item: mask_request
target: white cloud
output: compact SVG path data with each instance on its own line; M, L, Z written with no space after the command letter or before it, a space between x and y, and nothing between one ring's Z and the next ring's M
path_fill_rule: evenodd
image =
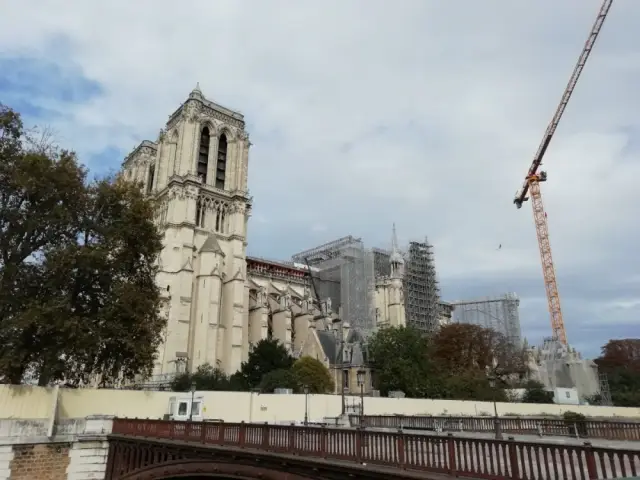
M456 292L444 292L445 296L464 297L464 279L502 276L504 286L520 287L511 277L539 279L536 289L519 294L539 296L543 291L535 232L529 204L519 211L511 204L599 8L600 0L539 1L535 2L405 0L394 4L380 0L310 2L190 1L179 4L164 0L93 2L64 0L4 1L0 29L0 49L4 54L42 56L62 64L73 63L104 88L104 95L81 105L66 105L69 115L54 126L85 156L111 146L128 150L141 138L153 136L198 80L206 96L245 113L255 146L251 155L251 181L257 219L269 217L269 223L253 222L253 229L279 229L280 247L292 252L312 246L300 231L318 233L318 225L327 226L326 239L351 233L364 236L368 243L386 244L394 220L402 238L429 236L435 245L440 277L459 281ZM544 194L558 276L580 275L592 284L603 271L621 280L635 273L629 264L638 243L636 185L639 172L638 143L640 98L636 93L640 69L638 52L640 4L632 0L618 0L614 6L544 164L550 175ZM271 244L251 244L259 255L286 255L285 250L271 251ZM53 39L64 39L64 49L51 49Z

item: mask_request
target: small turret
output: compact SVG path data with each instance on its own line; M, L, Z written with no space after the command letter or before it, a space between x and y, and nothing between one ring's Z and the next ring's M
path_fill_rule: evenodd
M394 222L392 232L392 251L390 256L391 276L397 278L401 278L404 274L404 260L401 255L398 248L398 243L395 224Z
M196 85L196 86L191 92L189 96L189 98L200 98L200 99L204 98L203 94L201 90L198 82Z

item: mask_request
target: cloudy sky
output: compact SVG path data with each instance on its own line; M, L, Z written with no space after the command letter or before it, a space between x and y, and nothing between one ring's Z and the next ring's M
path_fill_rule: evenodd
M255 207L250 226L249 254L287 259L292 253L349 234L363 237L368 245L389 246L392 222L396 223L401 243L427 236L434 245L444 300L466 299L515 291L521 298L521 323L532 343L551 333L530 204L517 211L512 201L563 90L600 5L600 0L438 0L354 0L184 1L0 0L0 101L22 112L28 124L53 125L61 144L74 149L97 175L117 169L125 154L144 138L154 139L168 117L199 81L205 96L244 113L254 146L250 156L250 185ZM549 180L543 189L569 341L590 356L609 338L638 335L640 318L640 254L637 196L632 193L640 177L640 42L640 1L617 0L546 158Z

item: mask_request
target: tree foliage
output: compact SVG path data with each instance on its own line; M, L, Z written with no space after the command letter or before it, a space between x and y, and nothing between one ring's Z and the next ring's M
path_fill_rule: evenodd
M455 323L441 327L435 335L433 341L433 356L436 362L447 371L454 375L466 372L477 372L482 375L487 374L492 380L506 385L516 376L522 376L527 373L526 354L523 348L518 348L511 344L504 335L493 330L476 325Z
M602 348L602 355L595 360L600 372L607 374L612 402L617 406L640 407L640 339L617 339L608 341Z
M524 394L522 400L525 403L548 404L554 403L554 393L545 389L543 384L539 382L535 381L529 381L526 385Z
M199 366L193 374L187 372L177 375L171 383L171 389L174 391L189 391L194 384L197 390L206 391L223 391L230 390L230 378L219 368L207 363Z
M150 374L165 322L159 314L160 298L155 282L155 262L161 248L161 238L153 222L155 207L154 202L143 196L138 187L112 177L88 182L86 170L80 165L72 152L39 146L31 148L19 115L0 104L0 381L19 384L27 373L32 373L42 386L58 380L75 386L95 379L104 384Z
M308 387L310 393L317 394L332 393L334 390L334 382L330 372L322 362L310 356L303 356L294 362L291 370L294 377L300 387Z
M423 398L446 398L502 401L506 399L504 388L509 385L512 378L517 378L526 371L524 351L510 344L503 336L487 329L473 325L452 324L441 328L435 335L428 337L410 327L388 328L379 330L370 340L369 347L376 387L385 395L394 390L402 390L408 397Z
M263 339L252 346L247 361L242 363L240 373L247 387L251 389L259 387L261 381L264 375L275 370L288 369L292 367L294 360L283 344L274 339Z
M301 386L292 369L282 369L272 370L263 376L258 387L261 393L273 393L275 389L279 388L290 389L295 393L300 393L301 389Z
M369 340L369 353L371 360L371 366L375 372L375 383L383 396L387 396L390 391L403 391L408 397L423 397L429 395L429 387L433 385L432 381L435 375L436 369L429 355L431 346L427 338L422 335L419 331L411 327L382 328Z

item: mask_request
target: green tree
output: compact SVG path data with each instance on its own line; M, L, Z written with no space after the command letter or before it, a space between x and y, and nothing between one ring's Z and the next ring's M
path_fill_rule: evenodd
M301 390L301 386L292 369L276 369L278 370L273 370L265 374L262 378L258 387L261 393L273 393L276 388L287 388L293 390L294 393L299 393Z
M432 355L435 362L439 365L441 370L448 372L452 375L465 375L474 371L472 377L485 376L489 377L502 386L508 385L512 379L523 377L527 374L527 355L523 348L514 345L502 334L493 330L476 325L454 323L440 328L433 338L432 345Z
M274 339L263 339L251 347L247 361L241 364L240 374L242 375L245 385L249 388L256 388L259 386L263 376L272 371L282 369L289 370L293 364L294 360L282 343Z
M602 348L602 355L594 361L598 366L600 372L607 374L611 397L613 404L618 406L635 407L640 407L640 339L617 339L608 341Z
M300 386L307 386L310 393L319 394L334 392L334 382L329 371L322 362L309 356L303 356L294 362L292 369L293 374Z
M443 380L443 384L442 388L443 392L442 398L447 398L459 400L494 401L502 402L507 400L507 396L505 390L499 385L494 385L487 376L475 371L469 371L447 376Z
M371 365L375 372L374 380L376 386L384 397L391 391L402 390L407 396L417 398L436 395L437 387L441 385L441 381L432 382L437 375L434 365L429 356L430 346L428 339L421 334L421 332L411 327L391 327L379 329L371 338L369 342L369 353L371 360Z
M197 390L202 391L221 391L230 390L230 382L229 378L222 370L207 363L199 366L194 373L184 373L176 376L171 384L172 391L186 391L190 390L192 384L195 384Z
M554 393L545 389L543 384L539 382L533 381L529 381L526 385L524 394L522 400L525 403L550 404L554 403Z
M0 105L0 381L19 384L27 372L34 374L42 386L58 380L76 386L96 378L104 385L150 374L165 321L159 314L160 296L155 281L155 263L162 246L160 234L154 224L155 204L141 193L139 187L112 177L87 183L85 171L73 153L52 148L31 148L18 114Z

